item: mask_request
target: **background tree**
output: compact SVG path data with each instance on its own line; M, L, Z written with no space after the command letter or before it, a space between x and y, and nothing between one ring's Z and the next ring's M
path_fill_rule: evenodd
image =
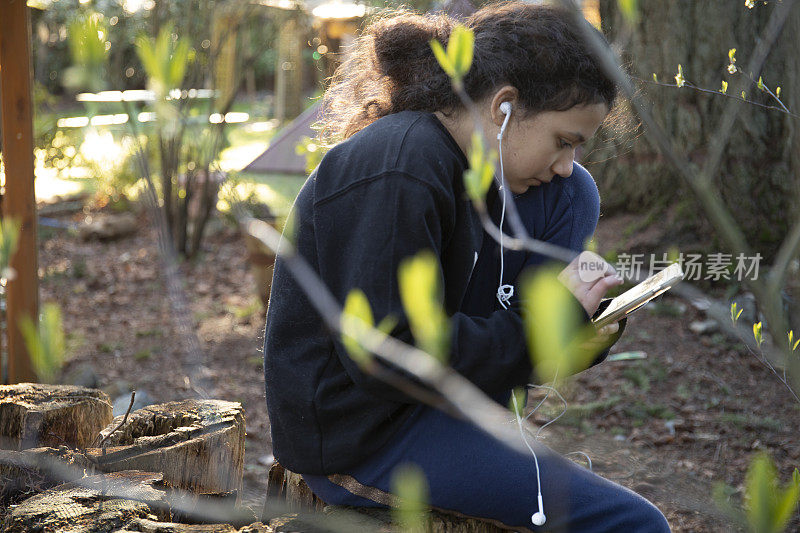
M640 90L652 102L654 116L663 126L675 146L701 166L709 151L708 141L720 122L726 98L740 95L711 94L686 87L668 87L654 83L654 72L659 82L673 84L680 64L685 81L702 88L720 92L722 83L750 73L728 71L730 48L736 48L737 67L743 69L772 10L762 0L748 7L745 2L694 2L690 0L667 2L640 2L633 25L623 23L622 3L615 0L600 0L603 31L624 50L631 74L641 80ZM723 158L715 183L724 201L732 210L753 247L768 260L772 259L782 239L787 233L798 205L800 160L800 119L781 112L745 104ZM628 139L598 141L588 159L598 162L592 168L601 190L606 191L603 200L605 214L619 210L662 213L668 208L675 208L668 229L670 236L695 234L699 242L713 242L712 235L704 229L695 202L670 165L650 143ZM800 9L791 9L789 17L761 72L751 73L756 82L761 75L765 84L774 92L778 86L783 86L781 98L790 111L800 110L800 94L797 90L800 59L796 52L800 45ZM768 105L779 105L772 97L752 83L746 91L746 100Z

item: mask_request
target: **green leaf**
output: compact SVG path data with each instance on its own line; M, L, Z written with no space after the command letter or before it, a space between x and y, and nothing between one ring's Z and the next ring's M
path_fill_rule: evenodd
M404 259L399 266L398 281L401 299L413 335L419 347L442 363L446 363L449 349L449 320L442 307L441 298L442 275L437 257L429 250L423 250L413 257Z
M436 59L441 67L449 77L454 78L456 77L456 73L455 68L440 42L434 39L429 42Z
M728 54L730 63L735 63L736 61L735 57L736 49L737 48L730 48Z
M380 331L389 336L398 323L398 318L392 315L388 315L381 320L381 322L375 327Z
M734 301L731 305L730 309L731 319L733 324L735 324L737 319L737 310L738 304Z
M55 303L46 303L43 309L38 326L27 316L23 316L19 326L31 359L32 366L40 381L48 383L53 381L63 364L65 349L65 337L63 329L60 309Z
M173 24L166 24L159 32L154 40L141 33L136 40L137 53L148 77L148 87L155 92L158 99L165 99L171 90L179 87L182 82L189 62L190 48L188 40L182 37L173 42Z
M365 329L373 326L374 322L372 311L366 295L359 289L352 289L346 298L341 319L342 341L350 357L358 364L363 367L371 361L371 354L362 347L358 339Z
M765 86L763 82L762 77L760 76L757 83L757 88L763 91L764 89L765 91Z
M473 132L472 139L472 145L469 154L469 168L464 174L465 187L468 194L472 201L477 203L483 201L492 181L494 174L497 155L496 151L492 150L487 157L483 141L483 137L477 132Z
M632 26L638 23L639 17L638 0L617 0L618 7L624 18L627 24Z
M594 334L592 326L584 326L579 303L569 291L558 279L558 270L553 268L540 268L534 274L523 275L521 290L523 306L523 321L533 367L537 378L542 382L552 381L556 376L568 376L585 369L597 354L583 348L582 344Z
M652 74L653 80L654 82L658 83L658 79L656 73L654 73Z
M67 68L64 73L64 83L74 89L87 89L97 91L104 89L106 76L104 70L110 45L107 39L108 34L102 14L91 12L76 16L67 24L68 44L73 65Z
M798 503L798 497L800 497L800 486L793 482L791 482L788 487L779 494L773 510L774 531L779 532L784 531L789 521L793 516Z
M746 476L747 519L752 531L760 533L768 533L773 531L772 526L773 525L771 503L774 497L774 489L776 473L775 468L770 459L762 453L756 456L751 463Z
M454 27L449 40L447 53L455 72L455 78L462 79L466 76L472 64L474 49L474 33L469 29L464 26L459 24Z
M679 87L683 87L685 84L685 78L683 77L682 66L681 64L678 64L678 71L676 77L675 75L676 86Z
M17 220L9 218L0 219L0 279L13 279L16 273L11 269L10 264L11 259L16 251L19 237L20 225Z
M746 100L746 93L747 92L743 91L741 93L741 98L744 100Z
M429 489L425 475L422 469L414 463L404 463L394 469L391 476L392 492L398 499L398 505L392 509L394 520L400 527L400 531L408 533L423 533L427 530Z
M626 352L622 352L609 355L606 360L607 362L632 360L647 359L647 354L643 351L628 351Z
M748 470L745 483L747 506L747 519L751 530L760 533L779 533L785 530L787 524L794 513L800 494L800 485L794 480L784 489L779 488L776 468L770 457L765 453L759 453L753 460Z
M511 412L515 414L515 416L524 417L524 406L526 398L527 393L527 389L524 387L517 387L512 390L512 395L508 403L508 407ZM516 405L514 401L514 400L516 400Z
M775 94L776 94L776 98L780 98L781 88L779 85L776 89Z
M763 341L762 332L762 324L763 323L759 322L753 325L753 330L754 338L758 346L760 347Z
M726 94L728 86L728 82L724 80L722 80L721 91L721 93Z

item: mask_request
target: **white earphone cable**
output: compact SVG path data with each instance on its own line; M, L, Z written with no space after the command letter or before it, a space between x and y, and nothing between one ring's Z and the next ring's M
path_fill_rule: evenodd
M504 268L503 226L506 208L506 195L503 187L504 177L502 143L504 133L510 118L510 107L505 114L504 122L498 135L500 175L499 185L498 190L502 197L502 207L500 223L499 225L500 233L499 246L500 244L500 269L499 284L497 292L497 298L503 309L508 309L508 302L514 293L514 286L509 284L503 284Z

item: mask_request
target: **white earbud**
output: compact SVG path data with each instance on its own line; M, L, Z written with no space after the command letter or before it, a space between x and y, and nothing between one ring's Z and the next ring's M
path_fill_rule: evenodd
M499 109L505 116L503 123L497 137L498 140L502 140L504 134L511 116L512 106L510 102L502 102L499 107Z
M546 522L546 518L543 509L543 504L541 492L539 492L538 497L539 511L533 514L531 518L533 524L537 526L541 526Z

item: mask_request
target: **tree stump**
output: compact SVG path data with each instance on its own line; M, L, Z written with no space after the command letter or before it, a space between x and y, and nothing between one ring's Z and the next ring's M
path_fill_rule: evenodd
M63 446L57 449L53 448L37 448L18 451L10 450L0 450L0 507L6 507L11 504L18 502L34 493L40 492L63 482L63 478L56 477L48 470L48 466L56 462L76 468L80 468L89 473L94 473L93 462L85 455Z
M161 474L137 471L126 471L83 478L80 483L67 483L32 497L16 507L5 519L2 526L3 533L18 533L30 531L46 531L55 533L96 532L192 533L270 533L272 529L260 523L253 523L240 529L230 524L173 523L176 514L172 507L177 500L166 485ZM128 494L131 500L119 496Z
M391 510L381 508L358 508L346 506L336 506L328 505L313 493L300 475L287 470L276 462L271 466L268 476L268 485L267 489L268 497L285 499L292 505L299 509L322 511L327 515L332 517L349 512L356 511L382 523L381 532L388 532L397 531L392 524ZM434 510L430 510L425 531L432 533L496 533L509 531L492 523L472 518L466 518ZM275 527L275 532L286 531L299 531L292 519L275 519L270 521L270 525Z
M98 432L112 420L112 407L107 395L99 390L66 385L55 385L23 383L19 384L0 386L0 448L14 450L46 446L57 447L62 445L81 449L90 446L97 436Z
M88 451L101 471L139 470L163 473L164 481L172 486L196 493L225 493L241 491L243 478L245 423L241 404L219 400L186 400L149 406L131 413L125 425L116 431L112 431L122 422L123 417L119 416L101 432L96 444L110 434L104 445L105 451L97 447Z
M167 522L163 522L140 518L136 518L123 528L114 533L140 532L141 533L272 533L273 529L261 523L256 523L237 529L233 526L228 524L186 524Z
M74 532L111 532L119 529L136 517L158 519L151 509L152 504L161 508L165 506L164 492L153 486L162 481L162 475L144 472L123 472L108 475L94 476L82 479L82 483L89 484L91 488L67 483L27 499L6 516L3 525L3 533L24 533L29 531ZM105 497L103 492L117 488L122 483L136 485L135 500Z

